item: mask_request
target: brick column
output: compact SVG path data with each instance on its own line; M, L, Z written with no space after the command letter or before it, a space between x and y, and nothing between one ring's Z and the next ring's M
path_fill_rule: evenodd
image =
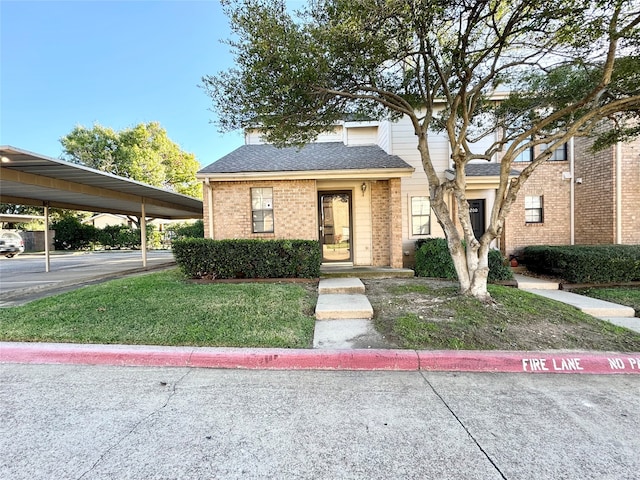
M390 266L393 268L403 268L402 223L402 209L401 186L400 178L392 178L389 181L390 196L389 194L390 210L390 222L389 226L390 232Z

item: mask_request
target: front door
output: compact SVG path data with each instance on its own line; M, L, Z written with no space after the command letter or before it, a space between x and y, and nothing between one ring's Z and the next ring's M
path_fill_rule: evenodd
M484 234L485 228L485 199L477 199L475 200L468 200L471 224L476 239L478 239Z
M351 208L351 192L319 192L320 240L322 247L322 262L352 262Z

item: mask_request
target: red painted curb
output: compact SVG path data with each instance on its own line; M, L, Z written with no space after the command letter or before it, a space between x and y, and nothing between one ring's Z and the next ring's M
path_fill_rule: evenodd
M623 374L640 374L640 353L560 352L526 352L518 351L514 352L498 351L483 352L473 351L419 351L420 369L426 371L454 371L479 372L524 373Z
M280 369L347 370L418 370L419 362L417 352L410 350L340 350L334 351L299 349L219 348L132 346L28 343L0 343L0 363L81 364L98 365L186 367L252 369Z
M640 374L640 353L556 352L452 351L378 350L343 350L271 349L211 348L61 344L0 342L0 363L64 364L135 366L193 367L231 369L317 370L459 371L464 372L610 374Z

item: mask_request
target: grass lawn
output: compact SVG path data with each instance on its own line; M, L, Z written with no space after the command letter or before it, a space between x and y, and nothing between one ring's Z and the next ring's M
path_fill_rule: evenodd
M303 285L288 283L194 284L185 280L177 270L162 272L116 280L43 299L18 307L0 309L0 340L87 343L169 345L307 348L312 345L315 299Z
M636 317L640 317L640 287L611 287L607 288L589 288L574 290L572 291L575 293L627 306L634 308Z
M0 309L0 340L85 343L251 347L311 348L315 320L313 314L317 296L315 284L279 283L217 283L199 284L185 280L177 269L111 281L36 301L20 307ZM422 278L399 279L365 280L366 293L374 308L374 322L378 331L399 348L424 349L472 349L539 350L556 349L622 351L640 352L640 334L597 320L568 306L509 287L489 286L496 303L488 306L472 298L459 297L455 283Z

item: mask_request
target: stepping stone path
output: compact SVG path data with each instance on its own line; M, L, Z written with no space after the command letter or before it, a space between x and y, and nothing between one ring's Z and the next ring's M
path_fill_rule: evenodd
M382 348L391 347L374 328L372 323L373 309L365 294L365 287L359 278L327 278L320 280L318 288L319 295L316 307L316 322L314 334L314 348L325 349Z

